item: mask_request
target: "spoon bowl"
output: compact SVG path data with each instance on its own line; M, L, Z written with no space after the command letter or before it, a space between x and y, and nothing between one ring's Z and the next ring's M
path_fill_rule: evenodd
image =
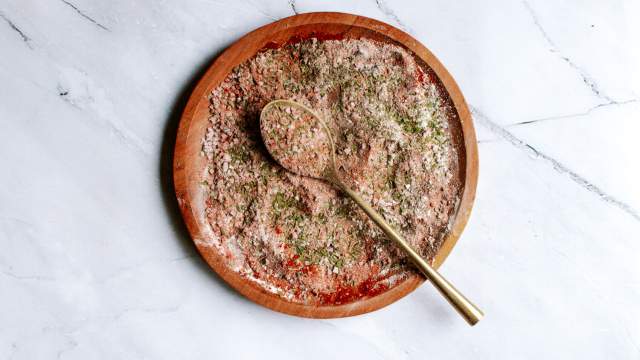
M278 99L266 104L260 113L260 128L263 141L270 155L283 167L289 171L300 175L324 180L331 181L336 173L335 146L332 134L326 122L312 109L300 103L290 100Z

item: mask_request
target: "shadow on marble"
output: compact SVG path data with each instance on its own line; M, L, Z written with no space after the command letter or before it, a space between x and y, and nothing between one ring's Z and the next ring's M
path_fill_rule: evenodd
M192 264L206 274L211 280L240 301L251 302L238 293L223 280L213 271L199 254L193 242L181 215L174 189L172 165L173 161L173 153L180 119L190 95L200 79L214 60L227 47L224 46L197 66L190 77L180 90L171 108L169 118L167 119L163 135L159 167L159 174L161 185L161 190L164 206L179 243L183 248L185 253L193 255L189 260Z

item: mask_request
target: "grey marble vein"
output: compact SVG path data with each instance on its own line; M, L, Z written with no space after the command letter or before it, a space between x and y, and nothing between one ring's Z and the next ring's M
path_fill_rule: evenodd
M388 18L392 20L398 26L404 31L408 33L413 33L413 31L402 21L400 19L393 10L389 7L385 1L381 0L375 0L376 5L379 10Z
M63 87L62 85L58 84L56 88L58 97L70 106L80 111L89 111L104 122L107 127L126 145L133 148L146 156L151 154L150 145L140 138L123 124L119 123L112 118L103 116L80 102L74 95L73 89ZM87 99L91 102L95 101L91 95Z
M295 0L288 0L288 3L291 9L294 14L294 15L298 15L299 13L296 7L296 5Z
M13 342L12 342L10 346L11 346L11 352L8 358L8 360L12 360L13 359L15 355L18 350L18 346L16 341L15 341Z
M172 306L159 308L126 308L112 316L113 321L117 321L126 315L133 313L141 313L154 314L161 313L163 314L176 312L180 310L181 304Z
M251 2L247 4L250 6L261 15L271 20L276 21L281 19L279 18L274 16L261 9L257 6L256 6Z
M81 16L100 28L106 31L111 31L110 29L98 22L94 19L86 14L73 4L65 0L59 0L61 1L65 4L73 9Z
M16 24L7 17L4 13L0 12L0 17L5 20L9 27L15 31L20 37L25 44L30 48L32 48L31 44L31 38L24 33Z
M591 75L587 73L584 69L580 67L568 57L564 55L542 26L537 15L529 3L525 0L523 4L530 15L537 29L545 40L549 47L550 52L555 54L569 66L576 71L585 85L589 87L590 90L595 96L608 102L611 102L615 101L605 94L603 92Z
M583 117L589 115L594 111L598 109L623 105L639 102L639 99L628 99L630 100L618 101L612 101L605 103L599 104L589 108L588 110L581 112L563 115L555 116L540 118L519 122L514 123L506 125L505 127L513 127L517 126L528 125L551 120L564 119L579 117Z
M477 140L477 144L493 143L494 142L498 141L498 139L487 139L485 140Z
M537 149L514 135L503 127L492 121L477 108L473 106L470 106L472 114L477 123L496 135L500 137L519 149L524 151L533 157L545 161L554 168L560 174L568 175L570 179L588 191L596 195L602 200L622 210L630 215L638 221L640 221L640 215L637 210L632 207L628 204L608 194L603 190L575 172L557 160Z
M0 273L6 276L17 280L24 281L55 281L55 278L46 276L34 275L19 275L11 271L7 270L0 270Z
M56 88L58 92L58 96L64 101L73 107L80 110L82 109L73 99L70 95L70 90L66 88L59 84L56 87Z
M64 354L69 352L76 348L79 345L77 341L73 339L69 339L68 343L66 344L64 348L61 349L57 352L56 357L57 359L61 359Z
M624 326L625 333L627 337L627 338L631 344L636 350L638 354L639 356L640 354L640 345L635 341L637 341L632 335L627 326Z

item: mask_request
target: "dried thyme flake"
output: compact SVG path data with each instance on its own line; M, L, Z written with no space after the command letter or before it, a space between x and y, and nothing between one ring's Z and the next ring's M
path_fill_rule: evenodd
M250 151L249 150L246 145L238 144L229 149L228 152L231 157L231 160L237 163L244 163L248 161L251 157Z

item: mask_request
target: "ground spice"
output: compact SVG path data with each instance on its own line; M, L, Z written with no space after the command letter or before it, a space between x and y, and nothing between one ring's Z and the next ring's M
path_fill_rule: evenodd
M203 215L210 227L210 234L199 243L215 247L233 270L265 289L293 302L309 304L342 304L377 295L395 286L413 272L405 257L353 203L324 182L288 173L273 161L262 144L258 119L261 110L269 101L281 98L295 100L315 110L327 121L336 143L336 160L346 183L361 194L426 258L432 259L441 245L462 190L461 160L454 142L451 123L458 120L446 95L439 88L432 70L418 64L410 52L398 46L369 40L319 39L312 38L266 49L234 69L210 95L210 125L203 137L202 155L208 160L202 175L202 188L206 194Z

